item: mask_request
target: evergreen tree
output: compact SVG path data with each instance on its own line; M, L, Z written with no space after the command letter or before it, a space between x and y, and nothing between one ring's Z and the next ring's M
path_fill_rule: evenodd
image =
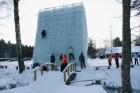
M93 44L93 40L89 39L88 48L88 49L87 53L90 58L95 58L96 56L96 47L94 43Z
M119 37L116 37L113 41L113 46L116 47L122 46L122 40L121 42Z
M0 57L3 58L5 57L5 49L6 45L4 40L2 38L0 41Z
M7 44L2 38L0 41L0 58L17 58L17 55L16 44L12 44L9 40ZM23 50L23 58L29 57L27 58L32 58L33 52L33 47L32 46L22 45L22 50L23 48L22 52Z

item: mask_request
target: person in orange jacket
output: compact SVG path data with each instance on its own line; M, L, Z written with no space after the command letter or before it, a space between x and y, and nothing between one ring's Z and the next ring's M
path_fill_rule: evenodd
M62 61L61 68L61 72L64 70L68 63L66 54L64 54Z
M108 59L109 68L112 64L112 56L110 55Z

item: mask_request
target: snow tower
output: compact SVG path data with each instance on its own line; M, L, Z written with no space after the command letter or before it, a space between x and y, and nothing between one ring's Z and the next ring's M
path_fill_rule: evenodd
M75 62L79 64L79 55L83 52L85 56L86 59L87 57L87 26L86 21L85 10L83 4L84 3L78 3L76 4L72 4L60 6L58 7L48 8L39 11L38 19L38 23L37 28L36 37L33 55L33 62L36 63L44 64L45 63L50 62L50 57L52 54L52 52L55 56L57 65L58 64L60 64L60 62L59 58L61 53L64 54L66 54L69 59L69 49L72 48L75 59L73 62Z

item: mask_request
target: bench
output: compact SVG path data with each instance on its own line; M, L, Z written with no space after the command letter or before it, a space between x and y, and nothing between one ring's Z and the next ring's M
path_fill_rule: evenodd
M7 66L4 66L0 65L0 68L3 68L7 69Z
M95 66L94 68L97 70L99 70L99 68L105 68L110 69L110 66Z
M49 72L47 71L49 71L48 67L50 66L51 67L51 71L56 71L56 64L52 63L46 63L40 66L35 67L32 71L34 74L34 81L36 81L37 77L37 72L38 70L41 74L41 77L43 75L43 71Z
M93 84L100 85L102 83L100 82L107 79L105 78L101 78L99 79L89 79L76 81L71 81L71 83L82 82L92 81ZM87 86L88 86L88 85L87 84Z

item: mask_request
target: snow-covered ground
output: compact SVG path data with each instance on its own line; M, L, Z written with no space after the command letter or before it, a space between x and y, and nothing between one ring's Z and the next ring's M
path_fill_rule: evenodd
M32 70L31 69L32 61L26 61L25 64L26 69L23 74L19 74L18 71L19 70L16 70L17 65L18 67L17 61L11 61L13 62L6 61L4 62L0 62L0 65L3 66L7 66L7 69L3 68L0 68L0 90L8 89L11 88L16 87L29 85L32 81L33 83L32 76L33 78L33 73L31 73ZM30 67L30 69L27 69L27 67Z
M112 59L112 65L111 69L107 69L107 67L104 67L98 70L92 70L92 73L97 73L94 75L98 74L96 75L101 77L99 78L106 78L105 82L109 84L113 84L114 86L118 85L116 86L121 86L121 69L119 68L120 69L116 68L116 67L114 59ZM140 71L140 66L135 66L134 64L134 68L131 68L131 82L132 88L140 90L140 73L139 75ZM93 67L100 66L108 66L108 64L107 59L98 59L90 60L89 58L88 63L89 68L96 69ZM121 65L121 59L119 61L120 63L119 64ZM134 63L134 60L133 61ZM140 64L140 61L139 62ZM91 69L90 70L91 72Z
M85 69L78 69L82 71L81 72L77 72L77 76L75 80L76 81L82 81L84 82L79 82L71 83L71 85L69 86L65 85L63 79L63 73L62 73L58 71L54 72L55 71L49 72L47 73L42 76L38 77L37 81L34 82L33 80L33 76L32 69L26 69L22 75L18 74L18 70L16 70L17 62L0 62L0 65L7 66L9 67L7 69L3 68L0 68L0 93L42 93L46 92L47 93L92 93L94 90L94 93L106 93L102 86L98 85L87 86L89 85L93 82L91 81L95 79L100 79L104 82L109 85L117 86L121 86L121 72L120 68L115 68L115 64L114 60L113 60L111 69L107 69L108 63L107 64L107 59L92 59L94 60L88 59L87 68ZM135 89L139 90L140 88L140 78L139 80L140 74L140 66L134 66L134 68L131 68L131 79L132 87ZM31 67L32 63L32 61L26 61L25 63L26 67ZM96 66L105 66L100 68L98 69L100 70L96 70ZM14 89L9 89L12 88Z

